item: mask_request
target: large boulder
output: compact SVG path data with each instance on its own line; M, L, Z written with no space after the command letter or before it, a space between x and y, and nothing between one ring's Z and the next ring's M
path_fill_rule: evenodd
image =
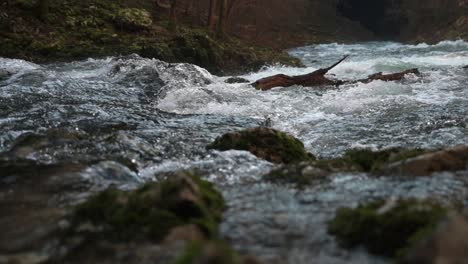
M248 151L258 157L274 163L291 163L310 160L315 160L314 156L306 151L302 142L296 138L288 134L266 127L258 127L237 132L229 133L217 138L213 143L207 146L208 149L214 149L222 151L231 150L243 150Z
M403 160L391 163L382 168L381 173L386 174L408 175L413 176L428 176L435 172L464 170L468 168L468 146L459 146L416 156L416 157Z
M410 250L406 256L401 262L402 264L439 263L468 263L468 212L461 214L454 214L447 221L443 221L438 227L435 232L426 239L420 241L414 248Z
M435 202L426 200L407 199L405 200L387 200L376 201L361 205L356 208L341 208L337 210L335 218L328 223L328 233L335 236L340 246L347 248L352 248L363 245L370 253L396 258L401 258L414 243L432 232L436 227L438 223L446 217L448 210L447 208Z
M221 220L221 214L224 208L224 201L221 195L212 184L203 180L199 176L186 172L174 175L161 182L149 183L135 191L129 192L111 188L99 193L84 203L78 206L75 213L74 222L78 233L83 224L90 223L94 226L93 231L110 240L125 241L136 239L145 239L157 242L169 235L174 228L193 225L197 227L206 238L217 238L218 225Z

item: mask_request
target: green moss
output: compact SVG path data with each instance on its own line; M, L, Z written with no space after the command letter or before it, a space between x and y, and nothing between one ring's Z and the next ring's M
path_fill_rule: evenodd
M354 149L346 151L342 157L336 159L326 160L318 160L313 163L314 166L325 170L334 172L339 171L356 171L377 173L386 165L395 162L415 157L428 152L421 149L408 149L392 148L384 150L376 151L368 149Z
M185 250L181 256L175 260L174 264L192 264L199 263L222 264L238 264L242 263L241 259L238 255L226 242L222 241L212 241L208 242L193 242L186 246Z
M77 223L89 221L105 230L103 234L108 238L120 240L127 240L137 238L144 238L158 241L165 237L171 229L177 226L189 224L195 224L203 231L207 238L214 238L218 236L218 225L221 220L221 213L225 206L224 201L220 193L214 189L214 186L191 173L185 172L169 178L161 182L149 183L139 189L132 192L127 192L114 189L109 189L98 194L76 208L75 219Z
M137 53L144 57L160 59L169 62L185 62L192 63L205 68L215 74L237 74L259 69L265 65L278 63L295 66L301 65L300 61L281 51L249 45L235 38L215 39L206 28L193 28L181 23L177 25L178 31L167 30L168 20L156 12L150 1L125 1L95 0L73 1L69 0L57 1L52 1L47 17L47 21L40 20L35 12L36 0L16 0L19 4L9 6L0 12L0 56L5 57L24 59L39 63L48 62L65 61L95 57L122 55Z
M134 30L149 29L153 22L152 19L152 15L147 11L142 9L134 8L126 8L119 10L114 19L118 26L128 30Z
M303 162L301 163L289 164L274 170L264 176L264 179L276 183L288 183L295 184L299 188L303 188L314 183L318 183L325 179L329 172L324 170L317 167L312 163L308 162Z
M350 248L362 245L367 248L369 252L389 257L397 257L404 253L406 249L426 234L432 231L436 226L447 214L447 209L441 205L430 201L424 201L413 199L399 200L394 204L386 208L387 204L383 201L377 201L358 206L357 208L341 208L337 210L335 218L328 223L328 233L336 237L339 244L344 247Z
M397 148L388 149L379 151L373 151L369 149L362 149L350 150L345 153L343 160L344 161L357 166L362 170L368 172L375 172L379 170L383 165L394 162L414 157L425 153L425 151L418 149L414 149L406 150Z
M218 138L211 144L206 147L209 149L214 149L222 151L231 150L246 150L259 157L275 163L290 163L311 160L315 160L314 156L306 151L302 142L294 137L283 132L268 128L262 127L249 129L234 133L228 133Z
M200 31L195 31L186 31L180 34L171 40L169 45L176 59L177 58L184 58L185 61L205 68L211 71L216 71L219 64L222 64L223 47L217 44L206 32Z

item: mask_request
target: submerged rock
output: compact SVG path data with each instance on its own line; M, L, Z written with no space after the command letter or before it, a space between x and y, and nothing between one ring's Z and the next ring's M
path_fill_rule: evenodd
M0 70L0 81L8 79L8 78L13 74L8 71L1 69Z
M77 207L74 219L79 231L80 225L89 222L94 226L92 233L96 231L108 240L126 241L134 239L148 239L154 241L161 241L175 228L188 225L195 225L206 238L217 238L218 226L224 206L224 201L220 193L214 189L212 184L203 180L196 175L188 173L180 173L161 182L149 183L135 191L131 192L123 191L111 188L103 191Z
M300 162L302 163L289 164L273 170L269 173L264 176L266 180L277 183L290 183L295 184L300 187L311 184L315 182L319 182L324 179L330 174L330 171L319 168L315 166L314 162Z
M231 84L238 83L249 83L250 81L244 78L240 77L231 77L227 79L226 78L225 83Z
M468 146L460 146L458 147L450 148L421 155L416 157L394 162L384 167L381 172L385 174L410 175L411 176L428 176L435 172L464 170L468 168Z
M290 163L311 160L315 160L314 156L306 151L302 142L296 138L283 132L278 131L270 128L262 127L247 129L239 132L229 133L217 138L213 143L207 146L207 149L214 149L222 151L231 150L246 150L258 157L274 163Z
M335 218L328 223L328 233L335 236L340 246L348 248L356 247L362 245L370 252L376 254L391 257L399 257L404 256L408 248L434 230L439 222L447 215L448 209L438 203L426 200L406 199L408 200L401 200L376 201L361 205L356 208L341 208L337 210Z

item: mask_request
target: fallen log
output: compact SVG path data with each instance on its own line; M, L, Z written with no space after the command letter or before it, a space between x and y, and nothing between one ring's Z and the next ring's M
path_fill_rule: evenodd
M324 76L330 71L346 59L349 56L346 56L328 68L322 68L308 74L303 75L291 76L283 74L279 74L260 79L253 83L251 85L260 90L269 90L275 87L287 87L295 85L308 86L316 86L331 85L338 86L344 84L351 84L360 82L363 83L367 83L378 80L385 81L398 81L404 79L407 74L413 74L420 75L419 69L415 68L400 72L388 74L384 74L381 72L373 74L364 79L352 81L346 81L335 79L330 79Z
M304 75L290 76L283 74L279 74L258 80L252 84L256 89L263 90L269 90L275 87L287 87L295 85L310 86L333 85L339 85L344 82L340 80L334 80L326 78L324 75L328 72L346 59L348 55L339 60L338 62L327 68L322 68L310 73Z

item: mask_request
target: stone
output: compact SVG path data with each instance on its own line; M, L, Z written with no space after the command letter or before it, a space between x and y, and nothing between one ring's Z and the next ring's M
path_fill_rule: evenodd
M229 133L217 138L213 143L207 146L207 149L214 149L222 151L231 150L243 150L251 152L254 155L258 157L274 163L291 163L310 160L315 160L314 156L306 151L302 142L296 138L290 135L271 128L261 127L257 127L236 132Z
M240 77L231 77L227 79L226 78L225 83L231 84L238 83L249 83L250 81L244 78Z
M383 167L380 173L387 174L392 174L412 176L428 176L435 172L467 170L468 162L468 146L459 146L455 147L420 155L416 157L395 162Z
M435 232L427 238L422 240L414 246L399 263L406 264L435 263L435 264L442 263L452 264L459 263L468 263L468 214L466 212L462 214L454 214L446 221L441 222Z

